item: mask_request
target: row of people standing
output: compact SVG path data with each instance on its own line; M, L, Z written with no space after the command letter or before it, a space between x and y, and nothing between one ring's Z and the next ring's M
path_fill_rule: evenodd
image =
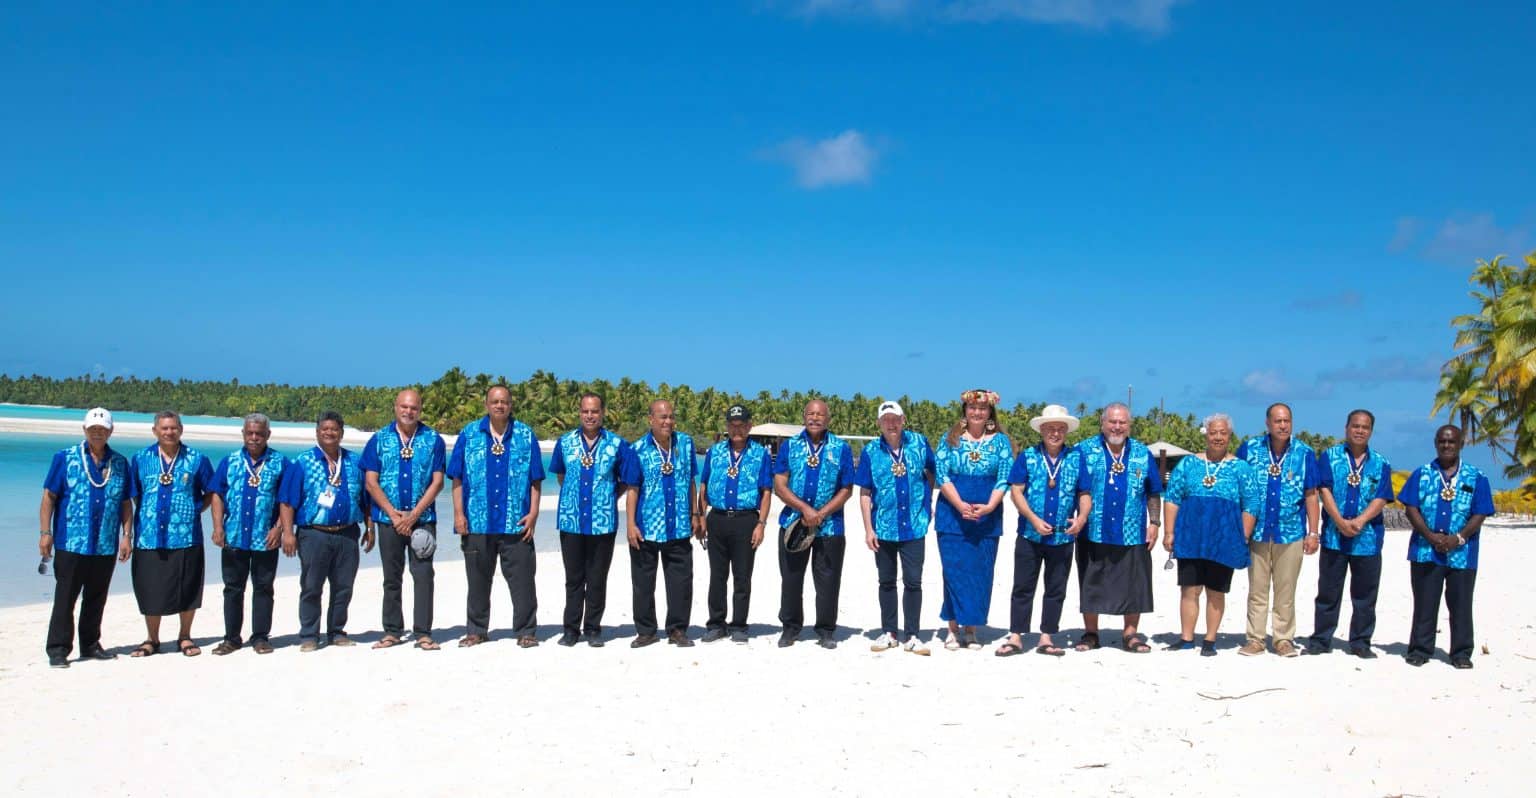
M928 652L918 634L922 570L930 511L945 574L941 618L949 624L948 648L980 648L975 629L986 622L1004 498L1010 494L1020 513L1009 633L997 654L1022 652L1039 578L1045 577L1038 653L1064 654L1054 641L1075 549L1085 630L1077 649L1097 648L1100 613L1123 616L1122 646L1137 653L1151 650L1138 630L1141 614L1152 610L1150 550L1158 543L1164 490L1150 452L1131 437L1129 408L1113 403L1101 415L1101 435L1073 448L1064 443L1079 421L1055 405L1030 422L1043 441L1016 454L996 423L997 394L979 389L963 393L964 417L935 445L907 429L900 405L884 402L877 413L881 434L855 465L849 444L827 431L827 406L816 400L805 407L805 432L786 441L775 458L747 437L751 413L740 405L727 413L727 438L711 448L696 476L692 439L676 430L669 403L652 404L649 433L631 445L603 427L602 397L580 397L580 427L557 440L550 466L561 482L557 519L567 586L561 643L601 645L607 575L620 525L616 498L625 491L637 648L658 641L654 585L659 569L666 583L668 641L685 647L692 600L692 537L706 545L711 571L706 641L745 638L754 552L766 537L770 490L785 501L776 537L782 581L780 646L792 645L801 632L804 572L810 567L816 591L815 629L820 645L833 648L844 547L843 508L858 485L867 544L876 556L882 633L873 648ZM400 595L408 563L415 590L411 637L419 648L437 648L432 636L435 499L448 477L468 578L466 647L487 640L491 586L498 563L513 597L513 634L521 646L536 645L533 541L544 469L533 430L511 418L510 394L498 387L486 396L487 415L463 429L450 458L438 433L420 422L420 396L405 390L396 398L395 422L371 438L360 458L340 447L342 420L330 413L317 424L317 446L290 460L265 446L270 429L263 416L246 419L243 448L215 467L180 443L180 421L170 412L155 419L156 444L126 461L106 447L111 414L91 410L82 446L57 454L45 484L41 549L48 555L54 531L65 530L48 656L67 665L74 603L82 591L81 650L100 657L99 624L118 526L117 555L134 557L134 587L149 635L136 657L159 651L159 615L180 615L179 648L195 655L189 627L202 590L200 509L210 502L225 579L225 636L215 654L240 648L246 579L254 585L252 646L267 653L277 548L301 558L301 649L319 647L322 590L332 589L325 637L334 645L351 644L344 630L359 548L370 550L377 530L384 571L384 635L377 648L406 642ZM1269 567L1250 570L1248 654L1262 652L1273 593L1276 653L1293 653L1295 575L1322 533L1324 554L1314 651L1327 648L1347 567L1352 570L1355 615L1350 648L1368 651L1374 593L1370 557L1379 575L1380 507L1391 498L1388 466L1369 450L1369 413L1351 413L1349 442L1328 452L1321 470L1309 448L1290 445L1290 409L1278 404L1266 413L1267 435L1244 444L1234 457L1216 445L1226 418L1207 423L1208 452L1182 462L1169 482L1169 531L1160 539L1179 558L1183 639L1190 643L1200 589L1207 592L1208 641L1212 641L1233 570L1263 559ZM1433 526L1415 511L1415 620L1410 662L1423 652L1421 604L1429 607L1428 648L1433 645L1434 581L1451 585L1453 662L1470 661L1470 571L1475 580L1476 528L1489 512L1486 481L1457 458L1452 482L1467 488L1433 512ZM1328 489L1347 454L1342 504ZM1329 515L1318 530L1318 487ZM1253 462L1265 466L1268 483L1254 478Z

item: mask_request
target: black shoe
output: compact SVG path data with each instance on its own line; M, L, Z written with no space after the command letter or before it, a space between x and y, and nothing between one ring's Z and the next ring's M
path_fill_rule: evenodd
M48 659L50 668L63 669L68 669L70 664L66 656L62 655L49 655Z
M735 630L731 630L729 634L730 639L733 643L744 644L748 642L748 632L744 629L737 629Z
M1405 657L1406 664L1416 667L1422 666L1428 662L1428 658L1420 654L1410 654Z
M658 637L654 634L644 634L636 637L630 644L631 648L642 648L658 642Z
M1302 649L1301 653L1305 656L1310 656L1325 655L1331 652L1330 648L1319 645L1308 645Z
M684 648L694 646L694 642L688 638L685 631L681 629L675 629L668 632L668 642L673 645Z
M786 648L792 646L796 641L797 636L789 632L783 632L778 641L777 646L781 648Z
M726 629L719 627L713 627L708 629L701 639L701 642L710 643L718 641L727 637L728 633Z
M1368 646L1352 646L1350 650L1350 654L1362 659L1375 659L1378 655Z
M1460 658L1452 660L1452 665L1457 669L1471 669L1474 667L1472 661L1468 658Z
M1200 651L1200 656L1205 657L1212 657L1217 655L1214 641L1202 641Z
M567 631L561 635L557 642L559 646L570 647L575 646L579 639L578 633Z
M837 643L831 635L819 635L817 643L819 646L825 649L834 649L837 647Z
M584 640L590 647L597 648L602 648L605 644L601 636L600 632L591 631L584 634Z
M116 658L116 654L107 651L99 644L82 651L81 659L104 660L112 660Z

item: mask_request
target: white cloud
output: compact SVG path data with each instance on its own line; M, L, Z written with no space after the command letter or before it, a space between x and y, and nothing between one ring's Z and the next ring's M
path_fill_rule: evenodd
M1172 8L1186 0L799 0L791 5L802 16L862 16L883 19L922 18L948 22L968 22L979 23L1007 21L1071 25L1093 29L1121 26L1142 31L1161 32L1168 30Z
M1443 221L1423 251L1423 255L1432 259L1452 262L1470 267L1477 258L1490 259L1499 254L1519 254L1531 246L1533 229L1529 226L1500 227L1491 213L1454 216Z
M771 157L789 164L795 170L797 183L803 188L814 189L869 182L879 153L863 134L855 130L847 130L833 137L816 141L793 139L780 144L771 151Z

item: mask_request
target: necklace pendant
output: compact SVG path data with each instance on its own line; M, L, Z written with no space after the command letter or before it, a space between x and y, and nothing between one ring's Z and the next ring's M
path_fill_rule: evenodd
M1268 468L1268 474L1272 477L1278 477L1281 473L1281 469L1279 463L1271 463Z
M1202 485L1207 488L1213 488L1217 482L1216 476L1208 474L1202 478Z
M1125 470L1125 465L1121 462L1113 462L1110 469L1113 474L1122 474Z
M969 454L969 458L971 462L976 463L981 461L982 457L981 452L976 450L972 450Z
M733 478L737 478L739 474L739 469L734 466L730 466L726 472L728 477Z
M1361 476L1358 474L1352 473L1347 476L1346 481L1349 486L1354 487L1358 487L1361 483Z
M1445 486L1440 492L1441 499L1447 501L1451 501L1455 499L1456 493L1454 486Z
M168 486L173 483L173 477L171 473L162 472L159 476L158 480L160 484Z
M251 487L259 487L260 483L259 475L255 474L250 474L247 479L247 484Z
M1057 483L1055 478L1049 478L1048 481L1048 488L1055 489Z
M502 456L506 452L504 445L498 442L491 447L491 453L495 456Z
M674 465L670 462L663 462L660 467L661 474L665 476L673 474L674 470Z
M583 455L580 459L580 463L583 468L589 468L593 465L594 459L589 455Z
M820 463L820 458L816 455L808 455L805 461L806 467L814 468L818 467Z
M900 462L894 462L891 467L891 473L896 477L905 477L907 470L904 464Z
M412 459L414 454L413 446L403 446L400 452L400 457L403 459Z

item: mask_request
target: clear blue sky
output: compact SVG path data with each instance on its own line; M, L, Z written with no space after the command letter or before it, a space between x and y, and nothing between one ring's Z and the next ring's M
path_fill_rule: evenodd
M521 378L541 367L564 377L630 377L754 392L784 388L944 399L979 383L1012 400L1103 403L1135 384L1137 400L1195 413L1228 410L1251 433L1269 400L1292 399L1300 427L1337 432L1352 405L1378 411L1378 444L1402 467L1431 457L1429 406L1473 259L1536 248L1532 3L1235 3L1210 0L719 0L715 2L517 3L504 10L426 11L412 4L324 4L323 9L113 8L54 2L7 6L0 74L0 261L8 297L0 325L0 371L392 384L431 379L451 365Z

